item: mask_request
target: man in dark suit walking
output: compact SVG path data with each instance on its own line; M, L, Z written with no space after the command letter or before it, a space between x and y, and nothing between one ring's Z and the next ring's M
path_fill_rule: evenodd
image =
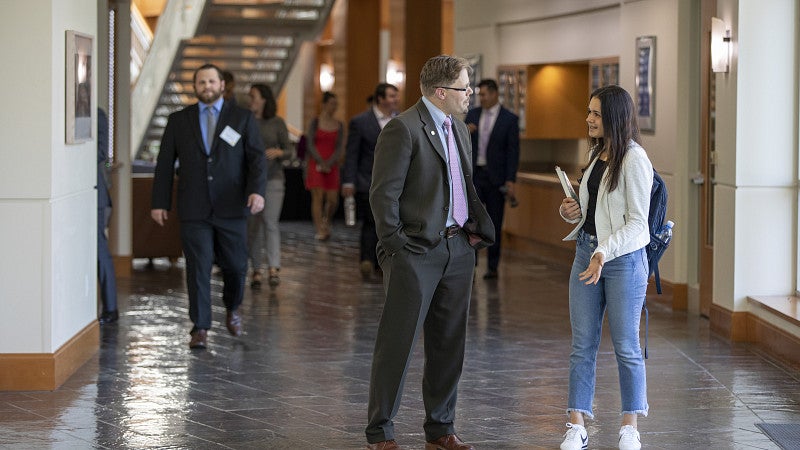
M154 177L151 216L161 226L168 219L176 159L180 165L177 171L178 185L177 204L183 250L185 255L190 318L194 325L191 331L190 348L205 348L207 344L207 331L211 326L210 278L212 265L216 260L223 273L223 301L227 309L226 326L231 335L242 335L241 316L237 310L242 301L247 268L246 217L248 213L255 214L263 209L266 178L264 148L256 122L251 112L223 100L224 83L221 70L214 65L206 64L195 71L193 82L199 102L170 115L162 140Z
M487 271L484 275L484 279L497 279L501 248L501 238L506 198L515 199L515 184L519 161L519 117L499 104L498 86L493 79L484 79L478 85L478 94L481 106L470 110L465 120L470 131L473 151L474 181L479 197L484 204L495 226L495 243L488 248Z
M385 83L378 84L372 97L374 103L366 110L352 118L349 125L345 164L342 174L342 196L355 196L359 218L363 221L360 239L360 269L363 276L368 277L377 267L376 245L378 241L372 211L369 204L369 191L371 183L375 146L379 135L384 126L396 115L399 93L395 85Z
M116 279L112 256L108 244L106 232L111 214L112 204L109 190L108 169L108 152L109 130L108 117L103 109L97 107L98 119L98 154L97 183L96 188L98 192L97 208L98 228L98 241L97 245L98 265L98 275L102 305L102 312L98 320L100 324L109 324L118 320Z
M424 332L425 366L422 390L426 413L424 429L428 449L472 449L456 436L454 423L458 381L462 370L467 320L476 248L490 246L494 239L494 228L472 184L471 151L466 125L455 116L466 113L471 92L469 81L470 67L465 59L443 55L428 59L420 73L421 100L389 122L380 134L376 147L370 199L379 239L377 254L384 275L385 303L377 334L371 372L366 434L369 449L397 449L393 419L398 411L407 368L418 333Z

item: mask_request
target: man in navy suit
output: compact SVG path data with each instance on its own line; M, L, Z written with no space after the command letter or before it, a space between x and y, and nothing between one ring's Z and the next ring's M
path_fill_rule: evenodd
M497 83L491 79L484 79L478 85L478 94L481 106L468 111L465 122L470 130L473 150L474 183L481 200L485 205L495 227L495 242L488 250L487 269L483 279L496 279L501 250L501 239L505 200L515 198L515 183L519 160L519 117L502 106L498 100L499 96Z
M216 261L223 273L223 301L227 310L226 326L233 336L241 335L241 317L237 310L242 301L247 268L246 217L248 213L255 214L263 209L266 177L264 148L255 119L249 110L241 108L221 98L225 87L221 69L207 63L195 71L193 81L198 103L171 114L162 139L153 185L151 217L161 226L168 219L176 159L179 165L177 172L177 204L183 250L186 261L186 274L189 299L189 314L194 326L191 331L190 348L205 348L207 332L211 325L210 279L212 264Z
M399 92L396 86L386 83L378 84L372 97L373 102L368 109L352 118L349 124L348 138L346 150L346 159L342 176L342 196L355 196L359 218L363 220L360 241L360 269L363 276L368 277L378 265L376 247L378 240L375 228L375 223L369 201L369 190L371 185L375 146L379 135L384 126L396 115L399 98Z

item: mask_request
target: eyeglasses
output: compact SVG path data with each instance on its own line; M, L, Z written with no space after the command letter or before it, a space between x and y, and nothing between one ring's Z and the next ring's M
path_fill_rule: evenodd
M446 89L447 90L452 90L461 92L465 92L469 90L470 88L469 86L465 88L448 87L444 86L437 86L436 88Z

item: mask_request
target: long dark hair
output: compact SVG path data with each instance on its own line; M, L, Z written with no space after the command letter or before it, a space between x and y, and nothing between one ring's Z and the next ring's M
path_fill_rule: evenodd
M337 97L334 93L329 91L324 91L326 92L323 92L322 100L322 104L326 104L329 100L337 98Z
M274 96L272 91L270 87L264 84L253 84L251 88L257 89L262 97L265 101L262 112L262 117L264 120L268 120L272 118L276 115L277 108L277 104Z
M613 191L617 187L624 157L627 153L630 140L639 143L640 135L633 100L626 90L616 85L609 85L593 90L589 99L596 98L601 102L601 116L604 132L604 136L600 138L589 138L589 144L591 151L590 163L603 152L607 152L607 180L609 191Z

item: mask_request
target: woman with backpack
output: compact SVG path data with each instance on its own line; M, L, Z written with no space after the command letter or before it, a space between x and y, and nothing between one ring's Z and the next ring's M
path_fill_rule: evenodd
M596 378L596 359L600 343L603 319L607 311L610 332L617 360L621 395L622 425L619 432L618 447L623 450L642 448L637 427L637 415L648 415L645 366L639 340L640 319L648 282L648 266L645 248L650 240L648 216L653 174L652 165L640 144L634 104L629 94L621 87L612 85L599 88L591 94L586 119L591 151L590 160L580 180L579 203L569 196L562 201L559 212L566 222L578 224L564 240L576 240L576 254L570 275L569 302L572 335L567 412L569 419L561 450L587 449L589 439L583 419L592 418Z

